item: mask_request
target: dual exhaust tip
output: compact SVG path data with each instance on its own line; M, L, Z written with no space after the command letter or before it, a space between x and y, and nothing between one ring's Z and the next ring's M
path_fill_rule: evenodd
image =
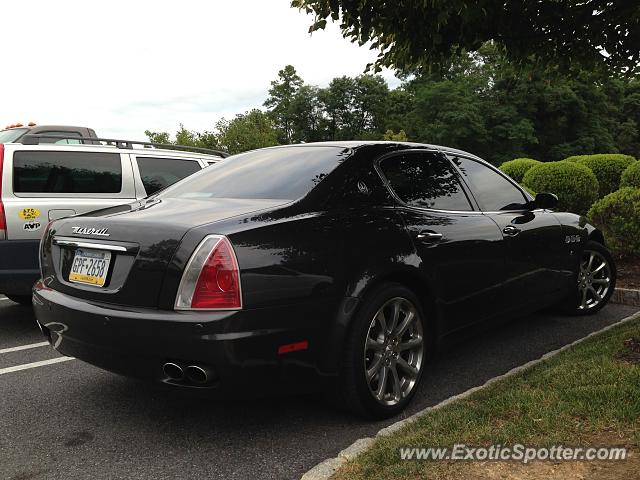
M163 372L170 380L179 381L186 380L194 384L203 385L214 379L213 371L210 367L195 365L190 365L184 368L176 363L168 362L163 365Z

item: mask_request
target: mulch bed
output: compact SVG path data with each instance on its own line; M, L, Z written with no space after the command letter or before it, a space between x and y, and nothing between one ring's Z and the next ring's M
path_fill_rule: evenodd
M615 356L620 360L630 363L635 364L640 364L640 338L636 337L632 337L624 341L624 348Z
M616 261L617 273L617 287L631 289L640 289L640 259L625 259Z

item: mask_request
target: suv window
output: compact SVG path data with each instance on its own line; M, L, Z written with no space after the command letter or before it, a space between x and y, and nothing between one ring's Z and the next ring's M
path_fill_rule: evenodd
M143 185L147 194L150 195L160 190L169 186L201 169L200 164L194 160L147 157L137 157L137 160Z
M12 129L8 129L0 131L0 143L10 143L14 142L30 130L27 128L14 128Z
M528 201L521 191L516 187L505 177L480 162L462 157L457 157L452 160L458 167L469 184L476 198L481 205L484 211L519 210L525 208Z
M79 132L69 131L44 131L37 134L42 135L48 135L66 137L61 139L57 140L53 138L40 138L39 144L81 144L82 142L79 138L83 137Z
M399 198L408 205L416 207L444 210L470 211L472 208L459 180L457 173L448 160L436 154L424 153L406 153L385 159L380 163L380 167L391 187Z
M122 170L120 154L83 152L18 151L13 154L13 185L15 193L119 193L122 188Z

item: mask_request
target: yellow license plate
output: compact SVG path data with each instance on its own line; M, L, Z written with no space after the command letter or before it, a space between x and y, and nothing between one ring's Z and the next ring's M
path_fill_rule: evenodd
M69 281L79 283L93 285L102 287L105 284L112 252L95 250L78 249L76 250L69 277Z

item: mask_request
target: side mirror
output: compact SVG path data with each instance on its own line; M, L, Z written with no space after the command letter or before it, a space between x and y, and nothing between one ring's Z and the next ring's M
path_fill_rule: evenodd
M547 209L551 209L558 205L558 198L555 194L549 193L538 193L535 198L534 203L535 208Z

